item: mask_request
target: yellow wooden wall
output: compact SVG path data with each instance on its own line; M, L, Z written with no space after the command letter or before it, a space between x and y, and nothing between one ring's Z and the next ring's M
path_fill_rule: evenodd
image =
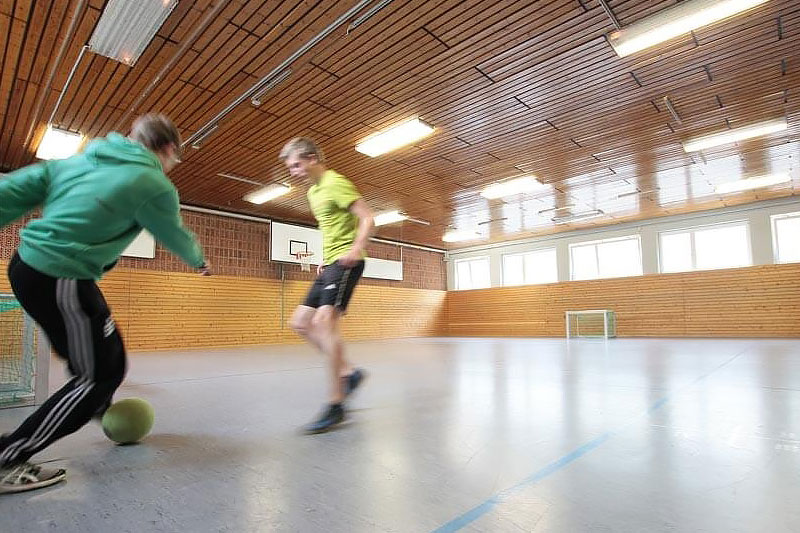
M221 276L204 277L196 274L124 269L118 268L108 274L100 284L129 350L149 351L154 350L302 342L300 338L285 325L295 306L302 302L310 283L303 281L286 281L284 285L278 280ZM358 286L342 325L344 337L350 340L440 335L442 329L440 321L445 295L443 291L363 285ZM8 291L6 276L0 276L0 290ZM285 309L283 324L281 320L281 301Z
M446 298L445 333L454 336L565 336L564 312L568 310L609 309L616 311L618 336L695 337L800 337L800 264L787 264L700 272L652 275L637 277L467 291L450 291Z
M344 336L351 340L443 335L462 336L564 336L564 310L609 308L617 312L618 336L695 337L800 337L800 264L792 264L590 281L454 292L361 285L357 288L347 317L343 322ZM119 268L100 283L130 350L139 351L301 342L285 324L295 306L301 302L310 283L306 282L220 276L204 277L194 274L124 269ZM8 290L7 278L0 275L0 290ZM281 304L286 312L281 322Z

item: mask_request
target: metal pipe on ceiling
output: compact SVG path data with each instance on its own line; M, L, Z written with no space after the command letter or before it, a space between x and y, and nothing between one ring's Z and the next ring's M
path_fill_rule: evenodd
M346 31L347 35L371 18L394 0L382 0L365 13L356 19L351 22Z
M41 115L45 101L51 89L55 75L62 62L67 49L73 42L73 37L87 3L87 0L79 0L71 19L70 24L45 82L43 86L39 91L32 115L32 120L25 138L23 145L24 149L28 148ZM24 156L25 150L23 150L22 158Z
M89 49L89 45L84 45L81 50L71 70L54 107L48 120L48 124L52 124L58 109L64 97L82 59L85 52Z
M259 217L201 207L183 204L179 205L183 210L219 216L257 222L267 224L271 224L272 220L265 217ZM373 237L369 240L376 242L393 245L403 248L409 248L444 254L447 250L430 247L385 239Z
M682 124L682 120L680 116L674 106L669 96L665 96L663 100L665 106L669 112L678 124Z
M263 223L266 224L270 224L271 220L267 218L247 215L213 209L189 205L181 204L180 207L183 210L196 212L231 218L239 219Z
M201 34L222 11L230 2L227 0L219 0L215 6L209 11L199 24L194 29L167 63L163 66L152 80L116 123L113 129L118 131L125 126L135 112L137 108L142 102L152 91L165 75L169 73L177 62L185 53Z
M267 184L260 182L239 176L231 174L225 173L217 173L217 176L222 177L233 180L258 186L263 186Z
M409 248L432 252L436 253L445 254L447 250L418 245L397 241L373 237L369 240L376 242L398 246L402 248Z
M182 146L191 145L209 129L214 127L226 116L243 102L250 98L265 85L271 82L293 63L331 33L372 2L372 0L361 0L352 8L338 18L313 38L301 47L267 74L200 128L191 136L183 142Z
M616 28L617 30L621 30L622 26L618 19L611 8L608 4L606 0L597 0L606 13Z

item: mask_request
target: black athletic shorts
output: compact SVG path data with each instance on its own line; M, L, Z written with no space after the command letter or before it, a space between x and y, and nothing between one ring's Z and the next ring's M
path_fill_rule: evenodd
M342 312L346 309L355 287L363 273L365 262L361 260L351 267L344 267L337 261L325 267L312 286L303 305L308 307L317 308L327 305L331 305Z

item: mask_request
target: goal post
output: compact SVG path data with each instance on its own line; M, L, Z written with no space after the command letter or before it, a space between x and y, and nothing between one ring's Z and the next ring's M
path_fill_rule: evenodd
M50 347L46 337L32 319L27 314L13 295L0 293L0 408L43 403L48 396Z
M610 310L575 310L575 311L565 311L566 331L566 339L584 337L603 338L608 339L616 336L616 320L614 311Z

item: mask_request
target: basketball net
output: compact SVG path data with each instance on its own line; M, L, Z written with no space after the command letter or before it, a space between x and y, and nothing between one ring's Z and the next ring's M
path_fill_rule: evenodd
M301 270L306 272L310 272L310 262L312 255L313 257L313 252L299 252L294 254L296 258L300 264Z

